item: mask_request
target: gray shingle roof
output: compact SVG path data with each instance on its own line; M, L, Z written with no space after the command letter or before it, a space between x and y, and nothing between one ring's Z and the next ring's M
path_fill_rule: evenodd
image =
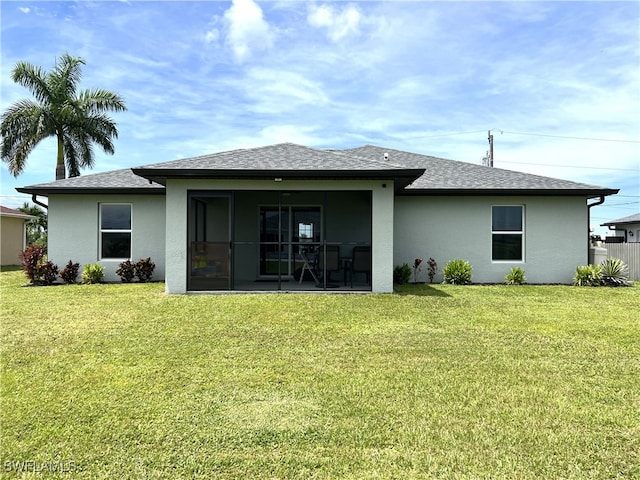
M632 215L621 218L604 223L601 224L601 226L606 226L619 224L623 224L640 223L640 213L637 213Z
M96 191L113 191L133 193L164 193L164 186L151 183L146 179L134 174L130 168L112 171L78 176L52 182L35 185L19 188L17 190L24 193L36 193L44 195L51 193L88 193Z
M167 178L247 178L260 179L277 177L303 179L317 178L328 179L393 179L396 189L402 188L424 173L424 169L418 166L401 166L346 154L336 150L323 150L287 143L262 147L236 150L148 165L133 169L134 173L164 185Z
M50 193L86 193L94 191L132 193L163 193L165 188L157 183L164 183L167 177L250 178L267 178L272 175L293 178L384 178L395 179L398 186L405 187L401 194L498 194L525 193L529 194L610 195L618 191L597 186L478 165L370 145L346 150L318 149L287 143L248 149L241 149L146 165L141 167L81 176L53 182L20 188L20 192L46 195Z
M384 158L384 154L388 153L388 162L407 167L419 165L426 170L423 175L405 189L408 193L430 191L438 192L449 191L457 193L475 191L516 191L529 190L543 193L551 191L557 192L610 190L603 187L502 169L440 158L379 147L371 145L346 150L342 152L366 158Z
M134 170L218 170L288 171L356 171L405 169L406 167L394 165L368 158L359 158L355 156L346 154L338 150L324 150L288 143L284 143L268 146L255 148L234 150L142 166ZM421 168L417 166L411 168Z

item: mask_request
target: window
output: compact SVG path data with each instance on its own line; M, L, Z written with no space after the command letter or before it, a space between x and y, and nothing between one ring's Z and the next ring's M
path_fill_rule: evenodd
M524 206L492 206L492 261L524 261Z
M131 213L132 208L130 204L100 204L100 255L101 259L127 259L131 258Z
M313 240L313 231L314 223L298 223L298 235L300 242L309 241Z

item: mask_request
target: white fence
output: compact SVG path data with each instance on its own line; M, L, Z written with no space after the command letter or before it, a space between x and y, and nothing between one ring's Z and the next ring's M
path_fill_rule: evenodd
M640 280L640 243L607 243L602 245L607 249L607 258L619 258L628 265L629 271L629 278L635 280Z

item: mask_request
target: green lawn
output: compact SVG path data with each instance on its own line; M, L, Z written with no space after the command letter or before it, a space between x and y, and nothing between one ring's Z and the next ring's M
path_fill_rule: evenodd
M258 294L167 296L162 284L25 287L22 272L0 273L2 298L1 359L1 475L8 478L292 478L401 479L412 478L479 479L485 478L536 479L640 478L640 286L619 289L554 286L479 286L409 285L394 295Z

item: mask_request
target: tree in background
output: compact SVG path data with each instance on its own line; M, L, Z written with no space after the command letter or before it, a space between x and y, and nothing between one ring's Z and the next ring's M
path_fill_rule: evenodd
M49 137L56 137L57 144L56 180L65 179L67 168L70 177L80 176L80 168L92 168L94 164L93 144L97 144L108 154L114 154L113 139L118 137L117 124L104 112L111 111L126 111L124 99L114 93L100 89L77 91L81 76L81 67L85 61L65 53L56 62L52 71L46 73L39 67L26 62L18 62L12 73L13 81L27 88L36 100L22 99L9 106L1 118L0 132L2 136L1 156L12 175L17 176L24 170L28 156L41 141Z
M30 220L26 223L27 241L27 245L33 245L47 247L47 233L48 221L47 214L45 210L36 205L31 205L26 201L21 208L20 206L18 210L26 214L34 216L35 218Z

